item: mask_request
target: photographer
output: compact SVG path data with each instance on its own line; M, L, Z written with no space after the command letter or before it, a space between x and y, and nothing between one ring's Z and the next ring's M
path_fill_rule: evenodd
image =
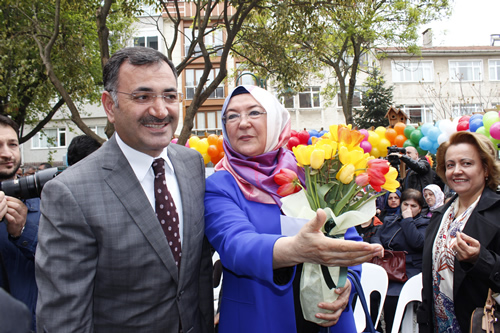
M4 222L0 224L0 286L8 292L15 298L27 305L31 312L33 319L33 330L35 326L35 312L37 297L37 287L35 279L34 259L37 242L38 225L40 216L40 199L30 199L22 201L14 197L8 196L0 190L0 219ZM13 180L20 165L20 153L18 137L18 127L16 123L6 116L0 115L0 181ZM16 317L11 319L15 321Z
M414 147L410 146L406 148L406 156L399 152L395 153L391 153L390 156L398 156L400 160L405 163L407 167L407 171L406 176L403 181L403 188L404 190L412 188L417 190L422 193L423 189L428 185L433 183L433 174L432 169L430 165L425 157L419 159L418 150Z

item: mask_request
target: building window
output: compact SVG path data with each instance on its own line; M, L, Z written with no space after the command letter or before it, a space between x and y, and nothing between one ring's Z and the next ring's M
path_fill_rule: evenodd
M400 105L396 107L400 109L408 116L408 121L410 124L427 123L433 121L433 107L430 105Z
M482 74L482 63L481 59L476 61L449 61L450 80L455 82L462 81L480 81Z
M299 93L299 107L302 108L317 108L321 107L320 100L320 87L310 87L304 91Z
M202 69L186 69L185 71L186 81L185 85L186 89L186 99L193 99L195 91L199 83L199 79L202 77L204 70ZM225 98L224 85L222 81L217 88L212 92L209 98L216 99L221 99ZM205 89L212 82L219 73L219 69L214 69L210 71L208 76L208 80L205 85Z
M392 74L393 82L418 82L422 81L427 82L433 82L433 61L393 61L391 64L392 70Z
M134 37L134 46L148 47L153 49L158 50L158 37L156 36L149 36L145 37Z
M99 136L107 139L107 137L105 133L105 126L92 126L94 127L89 127L91 130Z
M362 107L361 101L362 99L362 92L360 91L354 91L352 103L352 107ZM341 97L339 92L338 97L338 106L341 107L342 107L342 102Z
M452 117L460 117L466 115L470 115L474 113L481 112L483 112L483 108L482 104L478 103L474 103L476 104L454 104L453 107Z
M41 132L39 132L33 137L32 142L32 148L57 148L66 147L66 128L57 128L55 129L45 129Z
M500 60L489 60L489 77L490 81L500 81Z
M294 98L295 100L294 95L286 95L282 97L282 102L285 108L290 109L294 109L295 107Z
M211 134L215 134L220 135L222 132L221 111L201 111L199 110L196 114L194 121L194 125L192 130L192 134L199 136L207 136Z
M222 29L215 29L207 34L204 38L204 43L207 50L208 51L213 53L215 49L215 56L222 56L222 48L224 44L223 37L223 33ZM198 32L196 28L193 32L193 28L184 28L184 47L185 55L187 55L193 40L197 38ZM197 56L201 55L201 49L198 43L195 45L194 55Z

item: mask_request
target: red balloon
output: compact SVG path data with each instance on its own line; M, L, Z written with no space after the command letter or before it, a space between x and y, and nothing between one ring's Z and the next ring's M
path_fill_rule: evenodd
M300 144L307 145L310 135L307 130L303 130L303 131L298 132L297 136L300 142Z
M291 137L296 137L298 133L297 131L292 129L291 132Z
M471 115L464 115L466 116L462 116L459 120L458 123L465 121L469 122L469 120L471 117Z
M457 126L457 131L465 131L469 129L469 122L468 120L464 120L464 121L459 122Z
M287 148L290 150L292 150L292 148L300 144L300 141L298 137L294 136L292 136L289 140L287 144Z

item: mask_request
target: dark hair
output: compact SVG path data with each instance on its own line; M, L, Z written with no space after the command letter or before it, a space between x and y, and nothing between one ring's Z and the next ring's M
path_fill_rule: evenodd
M52 168L52 165L50 163L46 162L42 163L37 167L39 168L43 166L45 168Z
M160 63L162 61L166 62L171 68L175 78L177 79L177 71L173 63L162 53L151 48L143 47L126 47L113 54L104 67L103 72L103 81L105 90L111 93L114 103L117 104L116 89L117 91L119 70L124 61L128 59L129 64L137 66L142 66Z
M449 140L440 145L437 151L436 157L437 163L436 172L441 179L446 183L446 153L448 148L452 145L457 145L461 143L466 143L471 145L475 148L479 155L483 166L488 173L488 178L486 181L486 186L495 191L500 183L500 164L497 160L497 151L491 141L485 136L480 133L460 131L451 135Z
M81 135L73 138L68 148L67 155L67 161L70 166L76 163L92 153L101 147L101 144L96 140L89 136L85 135Z
M415 200L420 207L421 208L423 208L424 204L424 200L423 196L421 192L415 189L408 189L404 191L403 190L401 197L401 202L402 202L413 199L414 200Z
M19 138L19 125L10 118L4 115L0 115L0 124L11 127L16 133L16 134Z

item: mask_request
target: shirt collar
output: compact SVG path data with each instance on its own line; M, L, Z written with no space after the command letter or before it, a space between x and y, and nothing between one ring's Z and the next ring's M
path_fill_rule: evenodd
M167 151L168 146L164 148L159 156L155 158L149 155L136 150L129 146L121 139L119 135L115 131L116 140L118 145L122 151L136 175L137 179L141 182L147 175L152 166L153 160L160 157L164 159L169 170L166 170L172 173L174 172L173 166L168 156Z

